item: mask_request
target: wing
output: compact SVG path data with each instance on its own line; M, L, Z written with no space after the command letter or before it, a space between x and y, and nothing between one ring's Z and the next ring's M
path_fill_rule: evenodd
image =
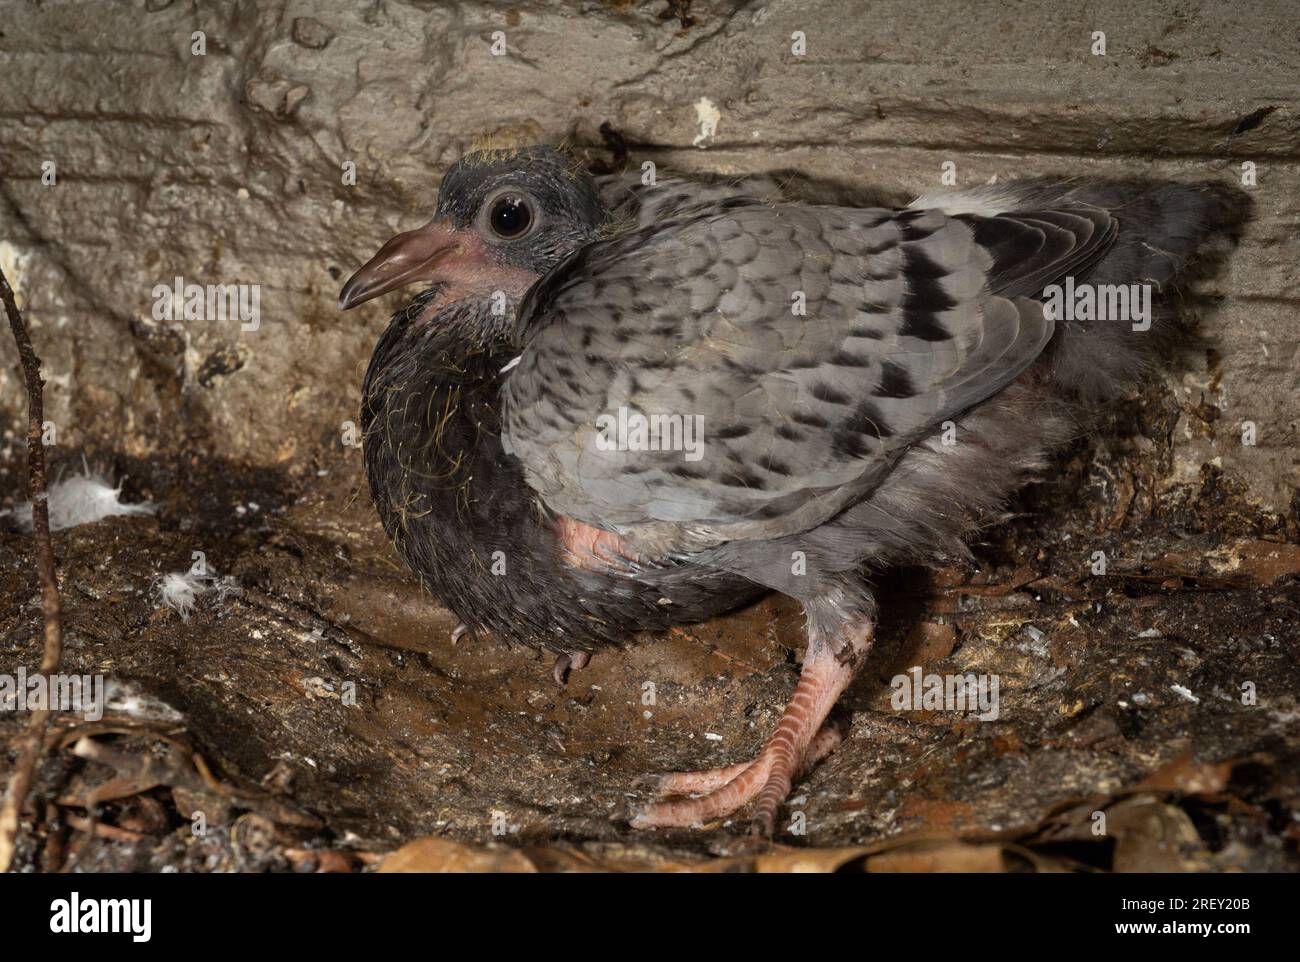
M523 462L529 482L552 511L617 533L648 555L688 552L731 540L779 537L811 529L869 492L904 450L939 423L997 392L1035 360L1053 334L1040 302L1022 297L1098 256L1114 232L1102 210L950 217L939 211L818 207L729 198L589 246L537 284L520 309L521 357L504 385L504 443Z
M612 221L627 228L644 228L653 227L669 217L737 198L757 199L773 203L789 199L776 177L763 175L735 178L716 177L704 180L660 177L652 184L643 183L643 173L635 171L630 173L607 175L597 179L597 188L602 204Z

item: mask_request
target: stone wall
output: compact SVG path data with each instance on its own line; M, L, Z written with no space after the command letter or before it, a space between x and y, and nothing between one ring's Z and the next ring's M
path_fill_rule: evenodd
M301 471L356 412L360 372L394 298L342 316L334 306L340 282L390 234L428 219L440 173L476 137L489 134L599 146L605 121L624 136L636 162L731 173L786 169L909 193L935 188L948 160L964 185L1047 172L1241 181L1245 161L1255 164L1257 217L1239 254L1197 303L1214 346L1175 386L1183 412L1172 483L1195 479L1205 462L1217 462L1265 508L1284 509L1299 483L1300 331L1296 230L1300 217L1300 48L1292 3L1132 2L1002 4L921 0L692 3L580 2L535 3L272 0L265 2L76 2L8 3L0 18L0 263L18 291L49 377L47 409L64 450L107 449L133 459L185 452ZM244 331L237 321L156 321L153 290L179 276L189 283L260 284L260 326ZM15 432L2 440L0 494L18 489L22 405L12 343L0 337L0 413ZM1256 424L1257 445L1240 442L1242 421ZM356 185L343 183L346 163L355 163ZM1105 33L1105 55L1094 54L1096 31Z

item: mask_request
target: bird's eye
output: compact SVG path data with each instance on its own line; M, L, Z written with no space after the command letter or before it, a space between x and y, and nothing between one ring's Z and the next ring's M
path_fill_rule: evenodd
M512 194L507 194L494 201L489 214L489 221L492 231L498 236L504 239L515 239L526 233L533 223L533 215L529 203L522 197Z

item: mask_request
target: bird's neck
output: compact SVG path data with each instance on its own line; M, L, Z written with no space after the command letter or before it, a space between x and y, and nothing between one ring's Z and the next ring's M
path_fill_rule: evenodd
M487 306L457 303L421 320L417 303L395 316L376 347L364 382L361 418L364 457L370 489L385 530L412 567L431 579L430 586L445 600L452 601L447 586L466 559L467 545L492 536L494 531L526 516L527 503L520 493L526 490L518 463L504 453L501 442L500 391L501 370L512 357L513 338L484 336Z
M496 290L464 296L443 286L437 286L423 292L394 316L390 328L400 325L407 338L432 344L459 344L469 353L499 344L504 345L513 341L519 298L513 291Z
M442 477L457 476L468 469L467 451L477 448L487 439L499 447L499 389L501 370L514 355L513 309L502 315L494 312L491 300L460 300L437 309L437 289L425 292L396 314L375 347L363 386L362 426L368 455L386 449L425 459L424 469Z

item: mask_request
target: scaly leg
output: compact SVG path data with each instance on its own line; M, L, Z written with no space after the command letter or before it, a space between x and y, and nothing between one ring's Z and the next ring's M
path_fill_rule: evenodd
M818 733L836 701L848 685L870 646L874 626L867 620L844 623L832 643L815 634L811 636L797 687L771 738L753 762L711 771L662 776L659 786L667 792L709 791L703 797L651 803L630 820L633 828L670 827L691 827L729 815L754 800L753 828L756 833L771 835L779 805L787 796L795 778L814 761L814 742L824 751L826 747Z
M720 768L646 776L644 781L658 798L687 795L700 795L709 793L725 785L754 764L756 760L752 760ZM796 778L802 778L843 740L845 733L833 723L827 723L817 733L805 754L804 763Z

